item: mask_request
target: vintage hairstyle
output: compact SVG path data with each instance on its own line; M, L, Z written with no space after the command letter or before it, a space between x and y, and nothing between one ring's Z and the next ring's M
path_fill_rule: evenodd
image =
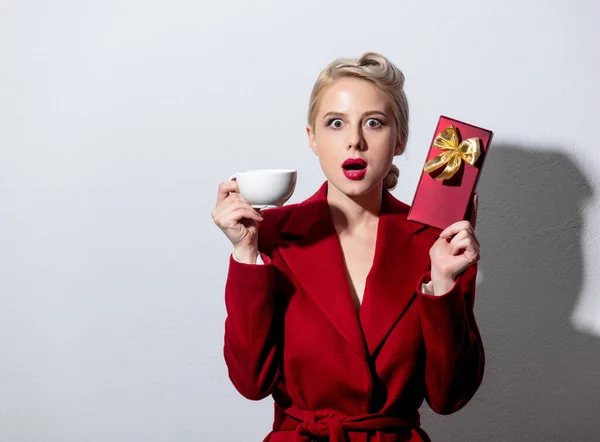
M403 89L404 83L404 75L392 62L382 55L374 52L367 52L357 59L345 58L338 58L331 63L321 72L314 85L309 102L308 123L314 130L316 118L322 97L327 88L341 78L348 77L363 79L369 81L382 90L389 99L396 122L398 137L398 142L401 147L401 154L405 150L408 137L408 122L409 112L407 99ZM399 170L393 163L382 185L387 189L393 189L398 182Z

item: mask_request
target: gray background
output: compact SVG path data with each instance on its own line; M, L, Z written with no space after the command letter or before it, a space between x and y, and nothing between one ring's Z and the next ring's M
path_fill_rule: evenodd
M407 154L395 159L402 172L395 196L410 203L440 113L492 129L495 137L479 187L481 201L478 233L483 247L476 312L489 358L484 382L474 399L461 412L443 418L423 407L423 424L436 441L525 441L600 440L600 208L597 198L600 169L598 126L600 121L599 2L590 1L519 1L245 2L106 0L101 2L0 0L0 442L163 442L262 440L273 422L271 398L257 403L244 400L230 384L223 359L224 285L231 246L211 220L218 183L236 171L257 167L294 167L300 180L290 203L309 197L325 179L303 131L310 89L320 70L334 58L375 50L389 57L405 72L411 109L411 132Z

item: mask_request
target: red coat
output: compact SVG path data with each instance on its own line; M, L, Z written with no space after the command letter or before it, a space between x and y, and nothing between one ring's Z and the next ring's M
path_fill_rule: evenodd
M230 378L237 390L248 399L258 400L272 394L275 402L275 423L265 441L276 442L308 441L429 441L426 433L420 428L418 410L424 399L436 413L449 414L462 408L479 388L484 370L484 350L473 312L475 292L476 263L459 275L453 289L439 297L421 293L421 284L430 280L429 250L441 231L406 220L409 207L384 189L373 265L367 279L359 315L352 301L340 242L334 227L327 202L327 181L313 196L303 202L265 211L259 227L259 249L265 265L249 265L230 259L225 293L226 313L224 354Z

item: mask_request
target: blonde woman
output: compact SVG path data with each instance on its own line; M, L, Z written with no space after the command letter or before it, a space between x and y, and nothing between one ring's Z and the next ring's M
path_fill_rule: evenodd
M484 349L473 312L479 245L474 229L477 201L474 194L470 220L458 222L442 231L407 221L408 206L389 193L397 184L398 170L392 163L393 157L404 152L408 135L408 104L403 90L404 76L388 59L378 53L367 53L356 59L337 59L320 73L310 98L307 132L309 144L327 179L314 195L302 202L260 212L253 209L238 192L235 180L220 183L213 219L233 244L225 293L227 313L224 354L232 383L243 396L254 401L272 395L275 407L273 430L264 440L273 442L344 441L429 441L428 436L420 426L418 410L425 400L436 413L449 414L461 409L480 387L484 369Z

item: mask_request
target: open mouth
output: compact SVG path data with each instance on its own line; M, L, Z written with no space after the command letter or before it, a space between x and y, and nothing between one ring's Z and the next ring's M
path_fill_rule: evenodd
M349 179L354 180L358 180L362 179L366 175L367 163L363 160L347 160L342 166L343 170L343 174Z
M356 163L352 164L348 164L342 167L346 170L354 170L354 171L358 170L362 170L366 168L366 165Z

